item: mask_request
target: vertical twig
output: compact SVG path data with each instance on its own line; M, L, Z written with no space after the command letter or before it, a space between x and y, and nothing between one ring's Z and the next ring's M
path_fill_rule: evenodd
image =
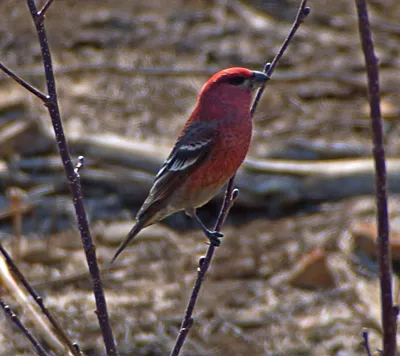
M383 137L382 120L380 106L379 75L378 66L378 61L375 55L367 8L365 0L356 0L356 5L358 17L359 32L365 59L368 81L368 89L373 140L373 154L375 165L376 175L375 179L376 191L377 217L378 228L377 251L379 267L381 294L382 324L383 332L383 355L388 356L396 355L397 309L394 309L392 293L392 283L391 262L389 232L389 223L387 201L386 169Z
M105 345L107 355L117 355L114 338L109 320L107 306L96 256L95 246L91 237L82 196L81 187L79 176L71 160L62 124L58 103L55 78L54 74L50 49L44 25L45 14L48 10L53 0L48 0L40 12L38 10L34 0L27 0L28 7L35 25L41 49L48 94L47 96L32 86L10 70L0 63L0 68L2 70L26 89L42 100L49 112L52 122L61 159L63 164L71 192L79 229L93 285L93 289L96 303L96 311Z
M210 265L215 251L215 244L211 242L207 251L206 256L200 258L197 276L185 313L175 344L169 356L178 356L193 323L193 313L201 287L203 281ZM271 64L267 63L263 71L269 76L271 76L278 62L286 50L291 40L295 34L298 28L310 12L310 8L306 7L307 0L302 0L293 26L289 34L285 40L281 48ZM233 204L239 193L239 189L234 189L234 183L235 175L230 180L227 187L224 199L215 227L215 231L220 231ZM251 108L251 114L253 116L257 106L265 87L264 85L257 92L255 99Z
M362 335L363 340L362 343L363 346L367 356L371 356L371 353L369 343L369 337L368 332L367 330L363 330Z
M56 86L50 49L44 25L44 13L50 6L44 5L42 12L39 14L34 0L27 0L28 6L35 24L41 49L48 92L49 99L45 104L48 109L52 122L60 155L62 160L72 196L76 215L84 249L86 256L89 269L91 275L96 303L96 312L105 344L106 350L108 355L117 355L114 338L109 320L107 306L96 256L95 246L91 236L83 200L80 181L74 170L74 166L71 160L63 128L58 104ZM52 0L47 0L50 4Z

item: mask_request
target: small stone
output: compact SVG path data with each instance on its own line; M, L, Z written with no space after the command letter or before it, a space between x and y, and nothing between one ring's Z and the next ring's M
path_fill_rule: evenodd
M296 265L288 281L289 284L296 287L309 289L332 288L335 286L333 275L327 263L327 256L325 250L320 248L317 248L308 253L301 258Z

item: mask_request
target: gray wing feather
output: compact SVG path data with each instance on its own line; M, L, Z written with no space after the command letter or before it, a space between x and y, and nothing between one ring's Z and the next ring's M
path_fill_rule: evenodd
M144 203L137 216L138 218L142 215L158 202L171 194L176 188L182 184L189 174L198 168L205 160L211 152L213 145L213 141L217 134L214 126L206 127L202 126L198 128L194 125L188 130L181 135L171 153L158 173L156 177L152 188L148 197Z

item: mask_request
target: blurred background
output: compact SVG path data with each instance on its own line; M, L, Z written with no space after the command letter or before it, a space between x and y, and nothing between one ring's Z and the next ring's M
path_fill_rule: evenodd
M360 343L363 326L369 329L371 349L381 348L380 305L375 250L376 226L370 127L363 56L360 47L354 1L320 1L308 3L313 10L295 36L266 89L254 119L254 133L251 151L236 180L241 194L223 229L225 238L214 259L203 288L195 314L195 322L181 355L365 355ZM53 57L63 121L73 157L85 155L85 165L81 173L84 197L103 275L111 321L121 355L167 355L172 348L196 274L198 259L207 251L206 240L193 221L181 213L143 231L113 267L108 264L114 251L133 224L133 219L196 100L197 93L210 75L229 66L244 66L258 71L275 56L291 27L299 2L290 0L280 1L156 1L56 0L47 14L46 26ZM75 221L74 212L47 111L36 98L0 72L0 239L72 338L88 356L104 354L87 267ZM399 89L400 85L400 2L393 0L368 1L376 49L381 69L382 107L389 172L393 259L395 269L400 258L400 205L396 199L400 191ZM26 3L3 0L0 4L0 61L39 88L45 90L40 49ZM31 346L0 312L0 355L32 355ZM10 304L43 343L49 344L38 323L3 276L0 289L5 301ZM220 196L200 210L200 216L212 227L222 200ZM395 302L398 303L398 285L395 277Z

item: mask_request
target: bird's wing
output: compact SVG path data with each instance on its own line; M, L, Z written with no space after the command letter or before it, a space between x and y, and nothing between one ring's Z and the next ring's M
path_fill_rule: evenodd
M188 176L202 165L209 155L212 149L214 140L218 134L215 125L211 124L205 127L204 124L192 124L184 130L175 145L171 153L158 173L156 177L148 198L147 198L139 212L138 217L157 203L166 198L180 186L182 185Z

